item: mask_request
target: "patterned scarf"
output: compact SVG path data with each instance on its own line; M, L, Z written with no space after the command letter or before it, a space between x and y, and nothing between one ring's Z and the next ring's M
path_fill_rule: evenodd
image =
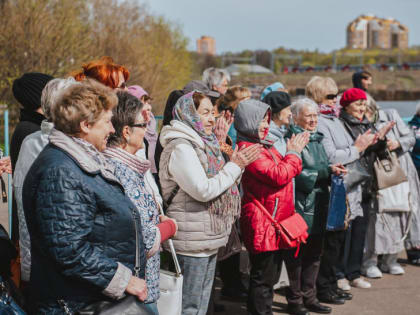
M332 107L328 105L324 104L319 104L320 113L325 115L339 117L340 112L341 108L337 105L335 105Z
M96 162L99 167L101 172L105 177L113 179L118 182L120 182L115 178L114 173L114 167L108 162L106 158L101 152L96 149L94 145L83 139L76 137L71 136L70 138L81 147L82 147L87 154Z
M177 102L173 110L173 115L174 119L180 121L193 129L200 137L205 145L204 149L208 162L207 177L210 178L218 174L225 164L218 140L214 134L206 135L203 125L194 105L193 96L194 91L181 97ZM209 202L209 208L212 224L212 230L217 233L230 229L233 223L240 213L240 196L238 188L235 184L220 196Z
M121 162L126 165L134 171L141 174L145 174L150 168L151 162L143 159L124 150L118 147L108 147L103 153L104 156L111 159L115 159Z

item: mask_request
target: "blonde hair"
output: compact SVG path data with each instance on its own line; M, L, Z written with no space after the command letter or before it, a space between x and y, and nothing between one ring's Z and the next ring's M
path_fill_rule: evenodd
M225 95L222 95L216 102L216 106L219 112L227 109L230 108L234 111L237 107L239 103L243 100L247 98L250 98L252 95L251 91L247 88L238 85L234 86L233 86L226 91Z
M57 102L56 105L51 108L51 117L56 129L59 130L68 135L76 135L80 133L80 124L82 121L86 121L90 124L94 124L100 117L104 111L111 110L118 104L118 98L113 90L94 80L91 79L83 81L83 84L77 85L73 85L64 90Z
M305 91L306 96L314 100L316 103L321 104L325 98L329 94L338 94L338 88L334 80L330 77L326 77L314 76L309 81L306 86Z

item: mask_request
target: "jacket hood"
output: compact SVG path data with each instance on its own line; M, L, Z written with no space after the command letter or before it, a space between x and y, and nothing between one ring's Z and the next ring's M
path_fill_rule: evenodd
M272 121L270 121L269 136L272 138L270 139L275 138L275 140L279 139L280 138L284 138L288 130L286 126L278 126Z
M258 128L261 122L264 118L267 112L271 113L269 105L257 100L250 99L240 102L235 112L234 126L237 131L238 135L238 141L245 141L255 143L261 142L261 139L259 139ZM270 123L270 117L269 120Z
M323 134L316 130L317 131L311 132L310 133L310 139L309 137L310 142L320 142L323 140L324 136ZM305 130L300 127L296 125L291 125L287 133L287 138L290 138L292 134L298 134L304 132Z
M172 120L170 125L164 126L161 131L159 139L163 148L172 140L178 138L185 139L196 144L201 148L204 148L204 143L203 141L196 131L195 131L190 127L182 122L177 120Z
M352 79L353 84L354 88L358 88L364 90L362 91L366 91L367 90L363 88L362 83L361 81L363 77L363 73L361 72L357 72L353 74Z

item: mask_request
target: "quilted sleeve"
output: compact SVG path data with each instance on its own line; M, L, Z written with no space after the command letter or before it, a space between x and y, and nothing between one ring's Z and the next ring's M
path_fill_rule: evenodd
M92 191L84 185L81 176L70 169L62 167L50 169L46 171L41 179L36 196L36 211L34 211L35 221L41 236L41 241L47 254L61 267L63 275L82 279L102 289L104 294L114 298L122 297L132 274L131 270L120 263L109 258L103 254L98 246L94 246L89 242L88 237L92 230L96 209L95 197Z

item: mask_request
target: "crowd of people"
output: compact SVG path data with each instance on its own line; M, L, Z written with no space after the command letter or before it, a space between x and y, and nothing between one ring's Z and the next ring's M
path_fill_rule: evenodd
M214 298L214 282L217 270L223 285L220 293L223 298L246 301L249 315L272 314L274 290L284 264L290 284L286 289L287 312L291 314L332 313L332 308L325 304L340 305L352 299L351 287L370 289L369 278L381 278L383 273L402 275L405 271L396 258L405 249L410 263L420 266L420 183L417 171L420 167L420 108L407 126L396 110L382 110L368 92L373 77L367 70L353 74L353 87L340 94L333 78L315 76L307 83L304 96L291 97L282 83L276 82L264 89L259 99L252 99L251 90L241 86L230 86L230 75L222 69L210 68L204 71L202 80L191 81L181 90L173 90L167 98L161 130L152 111L153 98L139 85L128 86L129 69L106 57L88 63L64 79L40 73L27 73L13 82L13 94L21 106L20 120L11 139L11 157L0 160L1 172L13 172L14 202L13 241L19 245L20 267L1 276L12 276L23 297L20 301L29 314L75 314L98 301L117 301L126 296L135 296L151 314L159 314L161 254L170 247L167 240L172 240L183 276L181 315L202 315L223 311L223 306ZM345 209L340 224L332 228L326 223L341 208ZM243 272L243 244L248 252L248 277ZM409 206L398 206L404 200Z

